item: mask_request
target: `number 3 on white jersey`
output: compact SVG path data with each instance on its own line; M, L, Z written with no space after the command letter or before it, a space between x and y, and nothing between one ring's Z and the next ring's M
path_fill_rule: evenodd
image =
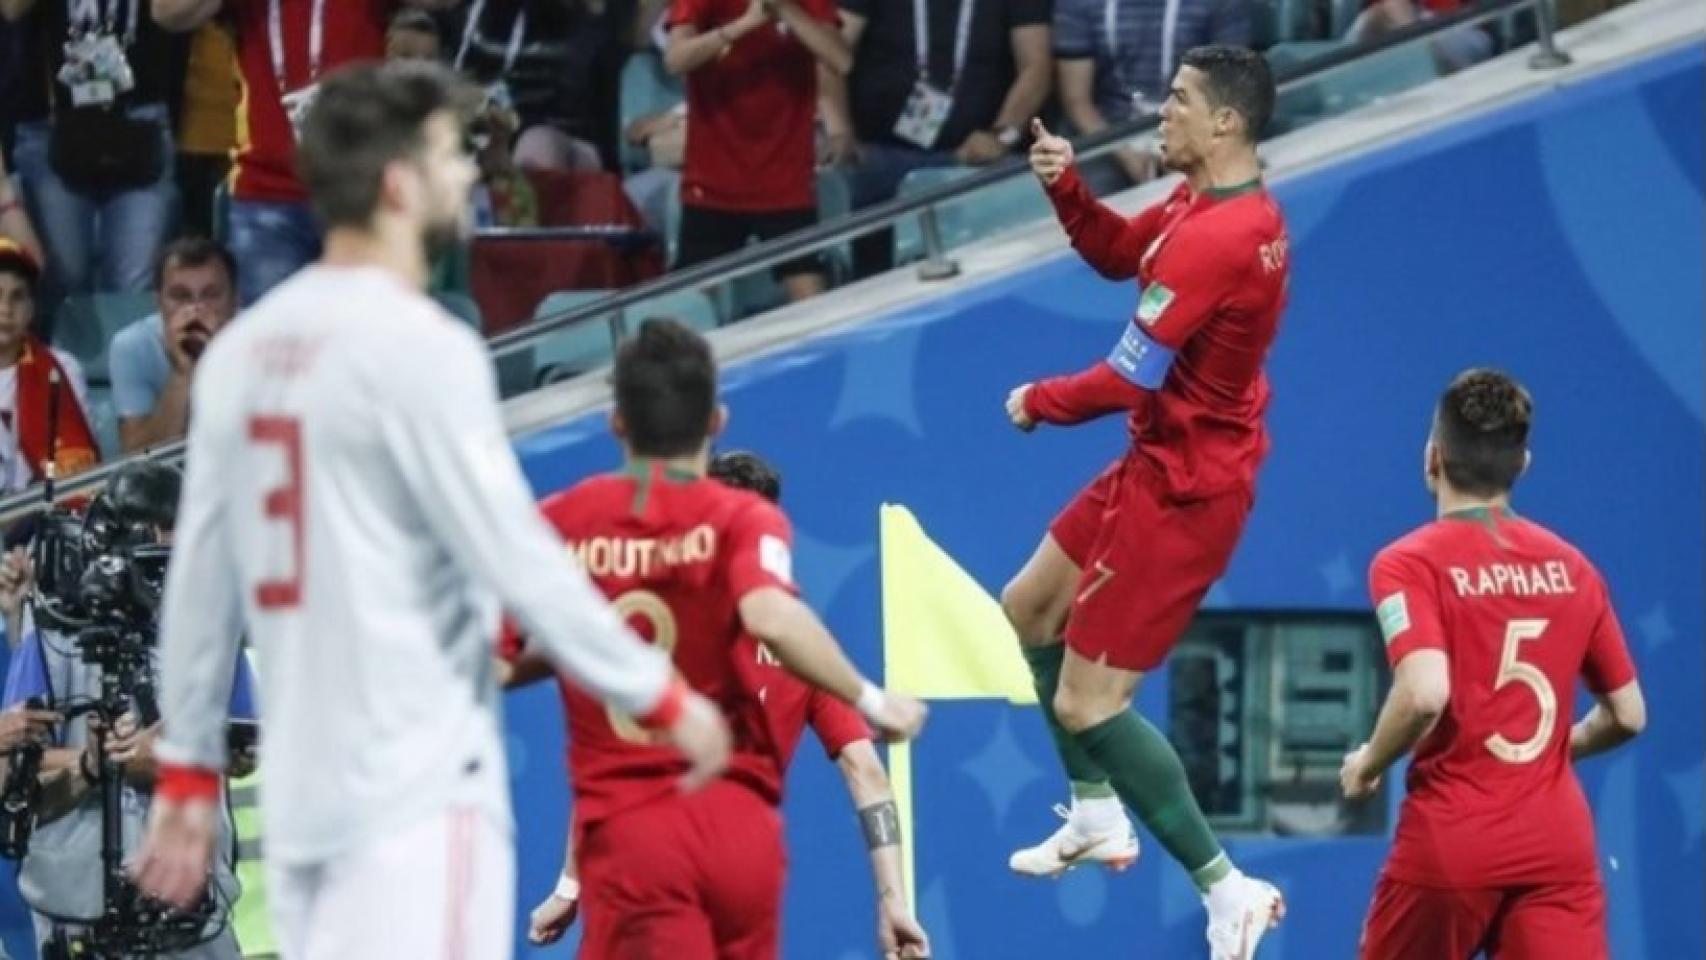
M1557 700L1555 692L1547 677L1535 666L1520 659L1520 647L1523 641L1539 639L1548 625L1547 619L1518 619L1507 624L1495 692L1514 681L1529 687L1538 703L1540 715L1537 729L1529 739L1520 743L1513 743L1500 733L1489 735L1484 742L1490 752L1501 761L1513 764L1530 763L1543 754L1554 730L1557 711Z
M263 612L296 608L301 605L304 568L306 561L303 492L305 475L301 424L297 418L282 416L255 416L248 421L247 438L253 446L275 448L283 457L285 473L284 483L266 492L262 505L263 514L268 521L289 526L290 569L280 571L280 575L256 585L254 602Z

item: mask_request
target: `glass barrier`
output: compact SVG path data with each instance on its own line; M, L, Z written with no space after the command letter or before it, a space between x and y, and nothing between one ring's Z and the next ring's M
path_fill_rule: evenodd
M812 228L622 290L561 291L544 299L532 322L490 339L501 395L506 399L606 366L616 345L645 318L668 315L705 332L781 303L782 294L769 272L777 263L807 255L821 255L835 280L849 278L855 243L882 244L896 265L913 265L922 280L944 279L959 272L950 251L1049 216L1048 204L1020 156L984 168L948 167L913 171L893 201L850 211L844 175L832 170L819 175L824 221ZM1489 0L1453 15L1404 27L1373 44L1353 46L1338 42L1284 41L1267 50L1281 83L1273 134L1298 130L1423 85L1450 69L1450 57L1471 45L1488 44L1495 54L1538 38L1539 46L1530 63L1539 70L1570 62L1552 43L1550 0ZM1115 150L1152 143L1154 118L1074 141L1081 167L1102 179L1103 193L1126 186L1110 175ZM57 497L79 496L98 488L123 460L60 482ZM35 509L43 499L39 488L0 500L0 523ZM476 307L462 294L437 294L453 313L477 317ZM142 454L174 460L182 456L179 443Z

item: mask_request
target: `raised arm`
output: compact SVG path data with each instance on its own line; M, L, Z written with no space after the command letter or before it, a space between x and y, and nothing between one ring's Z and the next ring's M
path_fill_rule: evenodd
M1130 279L1138 274L1143 258L1158 232L1164 205L1156 204L1130 220L1096 200L1074 166L1074 151L1069 141L1049 132L1039 120L1032 120L1033 141L1030 156L1031 167L1040 180L1073 247L1093 269L1106 278L1116 280Z
M819 107L824 123L828 142L829 162L839 165L855 164L859 158L858 142L852 119L845 73L833 71L820 62L818 66ZM867 22L865 15L844 8L839 9L840 31L849 52L850 62Z
M771 8L776 18L785 24L812 53L822 67L838 76L844 76L850 72L852 65L852 48L835 21L834 6L828 6L828 19L821 18L794 0L773 0Z
M764 0L751 0L747 8L739 18L708 30L702 30L702 5L692 0L677 0L671 11L667 46L664 57L665 69L673 75L681 76L691 72L726 54L742 37L770 22L772 15Z

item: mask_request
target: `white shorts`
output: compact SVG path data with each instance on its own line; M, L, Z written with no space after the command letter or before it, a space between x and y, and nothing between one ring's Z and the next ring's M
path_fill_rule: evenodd
M465 808L447 811L386 834L332 861L302 866L268 864L268 893L272 922L285 960L372 960L391 957L430 960L511 960L515 914L513 839L484 813Z

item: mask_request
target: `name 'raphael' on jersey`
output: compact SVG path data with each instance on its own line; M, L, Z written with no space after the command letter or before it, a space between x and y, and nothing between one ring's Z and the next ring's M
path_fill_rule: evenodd
M668 661L626 629L540 519L505 433L488 354L478 337L423 294L378 268L315 265L282 284L211 344L195 378L185 484L162 611L163 761L219 770L227 753L224 721L238 639L245 632L258 649L265 780L261 798L269 858L288 863L323 862L388 829L459 806L474 807L506 826L510 815L491 651L501 604L561 668L631 712L651 710L670 681Z
M768 678L760 662L743 643L744 630L737 605L751 592L770 586L793 593L790 526L779 509L758 495L645 460L627 472L591 478L545 500L540 508L597 586L634 630L668 654L685 683L717 705L731 725L735 750L725 777L747 785L773 803L780 801L783 761L760 697ZM570 682L562 685L569 730L569 757L577 825L584 827L675 791L686 766L678 752L657 742L623 713L607 709Z
M1418 650L1439 650L1449 659L1450 697L1444 714L1416 749L1387 873L1397 880L1427 886L1460 888L1591 881L1597 876L1592 817L1570 761L1569 742L1578 676L1594 693L1609 693L1635 680L1635 670L1601 576L1578 549L1543 527L1497 508L1448 515L1389 545L1370 567L1370 590L1392 665Z

